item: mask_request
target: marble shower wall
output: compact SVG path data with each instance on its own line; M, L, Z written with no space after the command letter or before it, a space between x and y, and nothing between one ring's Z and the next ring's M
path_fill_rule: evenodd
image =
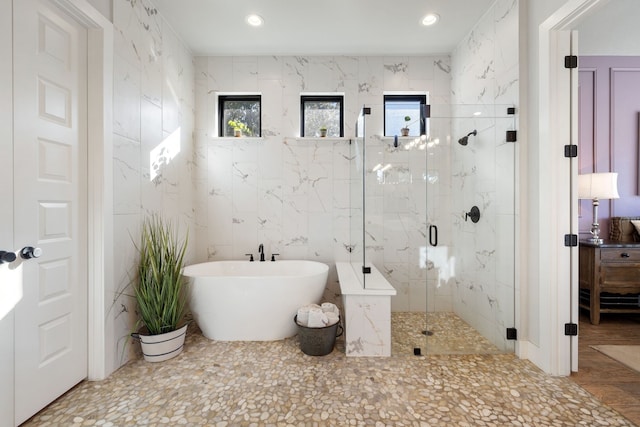
M334 262L349 261L348 246L352 244L349 232L349 186L352 155L348 139L354 136L356 119L361 108L365 104L381 112L384 91L428 91L430 103L448 104L450 95L450 58L446 56L402 57L354 57L340 56L302 57L259 56L255 57L199 57L195 58L196 80L196 229L198 238L196 251L198 260L244 259L247 253L256 254L259 243L264 243L266 254L279 253L281 258L321 260L331 266L330 282L324 299L339 303L339 290ZM404 252L405 258L396 257L396 248L406 248L411 244L409 234L396 235L388 232L403 218L402 211L395 209L391 215L380 218L378 241L386 248L375 263L399 292L392 303L395 311L425 308L410 305L410 301L425 300L424 272L416 272L418 250ZM262 138L217 138L215 99L219 92L246 92L262 94ZM300 92L344 92L345 108L345 138L299 138ZM403 187L403 197L424 200L424 186ZM396 187L382 185L376 190L392 196ZM371 128L376 135L382 134L382 120ZM419 177L424 176L424 164L420 164L414 172ZM402 163L409 167L408 154L402 154Z
M121 294L134 274L136 255L132 239L137 239L140 223L145 216L152 213L162 213L165 218L174 220L183 234L189 229L191 243L195 241L193 189L193 139L195 96L194 91L194 65L191 53L160 16L152 3L146 0L113 0L114 45L114 76L113 129L114 247L115 282L114 297L108 299L110 316L114 316L113 357L115 368L123 362L123 347L135 322L135 304L132 298ZM192 258L194 243L187 257Z
M453 291L454 311L502 349L509 349L513 344L505 340L505 328L514 326L515 258L515 180L517 143L506 143L505 130L517 129L517 113L515 117L487 120L464 118L454 120L452 126L455 140L474 129L478 130L478 137L471 137L466 148L456 144L452 148L452 187L453 251L456 260L456 276ZM452 54L452 104L498 105L497 114L505 118L506 105L518 107L519 103L519 32L518 28L519 0L498 0ZM464 220L464 215L474 204L480 208L482 216L477 224Z

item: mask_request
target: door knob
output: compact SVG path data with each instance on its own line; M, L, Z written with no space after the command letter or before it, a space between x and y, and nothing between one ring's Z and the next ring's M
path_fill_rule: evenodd
M27 246L20 251L20 257L26 260L40 257L42 254L42 249L37 247Z
M4 251L0 251L0 264L5 263L10 263L16 260L16 255L14 252Z

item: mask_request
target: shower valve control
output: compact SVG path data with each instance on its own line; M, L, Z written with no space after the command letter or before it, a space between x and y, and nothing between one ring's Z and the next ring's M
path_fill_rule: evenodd
M20 257L24 259L28 259L39 258L42 254L42 249L37 247L27 246L20 251Z
M468 221L470 218L473 223L477 223L479 221L481 214L480 216L480 211L478 207L477 206L473 206L470 211L465 214L465 221Z

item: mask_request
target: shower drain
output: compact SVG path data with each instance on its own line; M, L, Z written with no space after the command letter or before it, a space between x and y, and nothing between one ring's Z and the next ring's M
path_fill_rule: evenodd
M432 336L433 334L433 332L428 330L423 330L421 333L424 335L428 336Z

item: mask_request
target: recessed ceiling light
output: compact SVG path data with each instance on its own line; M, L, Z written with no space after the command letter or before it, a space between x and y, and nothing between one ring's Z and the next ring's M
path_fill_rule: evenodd
M439 20L439 15L434 13L430 13L428 14L422 18L421 23L422 25L426 26L430 26L436 24Z
M258 15L254 14L253 14L246 16L246 21L249 25L257 27L263 25L264 21L262 17Z

